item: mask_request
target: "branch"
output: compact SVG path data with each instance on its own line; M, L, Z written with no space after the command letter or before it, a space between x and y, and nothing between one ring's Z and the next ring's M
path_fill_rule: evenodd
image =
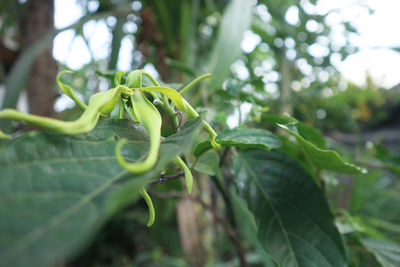
M164 173L162 173L160 178L157 179L152 181L151 184L161 184L165 183L170 180L174 180L179 178L184 175L184 171L182 170L179 171L179 172L173 175L165 176Z
M245 257L245 253L239 238L236 231L230 226L229 222L219 215L217 211L213 206L206 203L201 199L199 195L194 196L186 193L182 193L177 191L171 191L166 193L158 192L152 192L152 195L157 197L166 199L171 198L185 198L197 202L202 205L205 209L210 211L213 217L215 222L222 225L224 230L225 230L226 234L233 243L235 247L237 253L242 267L247 267L248 265Z
M230 238L234 245L239 258L240 264L243 267L247 267L248 265L246 260L245 253L239 238L236 231L231 227L228 221L221 217L213 206L207 204L202 200L199 198L196 200L205 208L209 210L212 214L215 222L221 224L223 227L228 237Z

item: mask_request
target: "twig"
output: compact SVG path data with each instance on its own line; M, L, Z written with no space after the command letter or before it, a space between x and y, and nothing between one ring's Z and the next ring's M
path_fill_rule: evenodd
M238 256L239 257L240 265L243 267L247 267L248 265L245 256L244 250L242 246L239 238L236 231L230 226L229 222L220 216L218 214L216 210L213 206L207 204L199 198L196 200L205 208L209 210L212 214L216 223L218 223L222 225L228 237L230 238L234 245Z
M236 228L236 223L234 214L231 201L228 193L225 189L225 187L230 189L231 181L234 180L230 178L228 173L222 172L224 179L225 177L226 184L224 188L224 186L219 180L216 176L212 176L211 178L217 189L222 195L222 197L226 205L228 214L230 221L231 224L233 228ZM225 148L220 158L219 166L220 168L224 165L224 161L225 161L231 149L233 150L236 148Z
M162 184L168 181L172 180L177 179L184 175L184 171L182 170L181 170L177 173L172 175L166 176L162 173L160 178L157 179L152 181L151 184Z
M202 205L204 208L210 211L213 217L215 222L222 225L229 239L231 240L235 247L240 263L242 267L247 267L248 265L245 256L244 250L242 246L239 238L236 231L230 226L229 222L219 215L216 209L212 206L206 203L201 199L199 195L194 196L186 193L182 193L177 191L171 191L166 193L158 192L152 192L152 195L161 198L186 198L192 200L190 201L195 201Z
M216 176L211 176L211 179L213 182L218 191L220 192L225 203L228 211L229 216L233 226L235 227L236 223L234 220L234 215L230 199L229 198L228 194L221 183Z
M226 205L229 218L229 221L225 220L225 222L230 229L225 228L227 234L231 239L234 244L238 254L241 266L248 266L240 240L237 235L236 228L237 230L237 225L234 214L232 203L228 193L220 182L215 175L212 179L217 188L221 193L224 201ZM225 161L230 151L237 154L236 148L232 146L232 148L224 150L221 156L219 167L221 168ZM230 183L233 179L229 173L225 173L223 174L227 182L227 188L230 188ZM231 233L228 232L229 229Z

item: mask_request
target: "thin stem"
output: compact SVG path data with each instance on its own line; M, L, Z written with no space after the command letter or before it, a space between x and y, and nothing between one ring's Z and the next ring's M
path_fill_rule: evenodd
M144 75L149 78L154 85L159 86L161 85L148 73L144 71L143 70L143 75Z
M202 80L207 78L211 77L211 74L209 73L202 75L198 77L181 89L179 91L180 94L182 94L186 92L190 89L196 84Z
M231 202L227 193L224 189L223 186L216 176L211 176L211 178L217 189L221 194L224 201L226 205L230 219L232 223L232 225L235 225L234 216L232 207Z
M152 83L157 86L160 86L160 84L148 73L144 71L142 71L142 74L149 78ZM158 95L154 92L149 92L152 96L154 99L158 100L162 101L161 100Z
M175 110L171 107L167 98L165 94L162 94L162 98L163 106L165 110L168 114L171 119L173 126L175 132L178 129L179 121L176 115L176 114Z
M178 128L179 121L174 110L170 105L168 100L165 94L162 94L162 98L163 106L165 110L171 118L174 129L175 132ZM160 85L150 74L144 71L143 70L143 75L144 75L149 78L154 85L159 87Z
M219 215L215 208L210 205L209 205L199 198L197 198L197 201L205 208L209 210L212 214L216 222L221 224L223 227L227 235L234 245L240 262L240 266L245 267L249 266L248 265L246 259L244 250L236 231L230 226L229 222L220 216Z
M183 176L185 171L181 170L177 173L172 175L167 176L163 175L161 175L161 177L157 179L152 181L151 184L162 184L167 182L168 181L177 179Z
M233 228L236 228L236 224L232 203L230 199L229 195L225 189L228 186L224 186L219 179L215 176L211 176L211 178L217 189L221 194L226 206L228 215L229 217L230 224L231 224ZM222 154L219 166L220 167L222 166L230 150L231 149L225 149Z
M246 260L245 253L239 237L238 236L236 231L230 226L229 222L219 215L218 211L212 206L206 203L198 196L192 196L188 194L183 193L174 191L171 191L167 193L153 192L153 195L160 198L186 198L192 200L190 201L195 201L202 205L204 208L210 211L213 217L215 222L222 225L225 232L229 239L231 240L235 247L237 254L239 258L240 264L243 267L249 266Z

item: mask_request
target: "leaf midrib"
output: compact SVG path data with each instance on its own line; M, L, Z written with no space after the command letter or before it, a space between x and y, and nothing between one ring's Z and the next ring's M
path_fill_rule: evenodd
M302 149L304 154L308 157L307 149L305 146L309 145L310 146L314 149L322 153L332 155L335 159L336 161L353 170L355 169L358 172L362 172L361 168L358 166L344 161L337 152L332 150L326 149L322 149L318 147L313 143L307 140L303 137L295 132L291 130L286 127L282 127L288 131L297 138L300 139L300 145ZM313 163L314 161L318 163L318 166L322 161L325 165L328 162L318 158L316 159L310 159ZM328 165L334 167L330 167L330 170L336 171L337 167L336 168L334 163L333 165ZM329 161L328 164L330 163Z
M288 237L288 234L286 228L285 228L281 219L273 204L271 202L268 195L267 194L263 189L261 185L256 177L255 173L254 173L245 159L240 155L241 156L239 156L243 163L245 167L251 175L252 178L256 184L260 191L267 201L267 202L270 206L281 227L283 233L287 244L292 256L293 256L296 266L300 267L295 256L294 249L293 251L292 245Z
M104 183L88 194L84 196L77 202L73 205L61 212L55 215L46 223L38 227L27 234L15 242L14 245L4 252L3 255L8 255L8 260L9 260L19 255L20 252L27 246L43 236L49 231L63 222L71 216L86 204L92 201L96 197L103 192L108 188L114 183L123 177L123 176L129 172L125 170L118 174ZM6 259L2 256L1 258Z

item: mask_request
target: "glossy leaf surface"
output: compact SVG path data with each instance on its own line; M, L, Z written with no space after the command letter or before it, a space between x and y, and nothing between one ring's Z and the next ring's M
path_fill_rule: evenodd
M337 172L353 174L363 173L367 171L355 165L346 162L342 159L338 153L332 150L319 149L316 145L302 137L299 132L295 124L286 124L288 125L277 124L282 128L286 130L295 137L298 142L302 148L304 153L309 161L314 165L319 168L333 171Z
M400 245L390 241L373 239L369 238L361 239L361 242L370 252L374 254L378 262L384 267L393 267L400 266Z
M269 150L280 146L281 142L277 136L267 130L251 128L235 128L233 129L227 129L219 132L216 138L217 143L221 144L224 147L233 147L231 146L246 148L257 148ZM201 154L209 149L211 149L211 145L209 141L201 143L196 147L194 154L197 156Z
M268 255L281 266L346 266L346 257L344 247L339 233L334 224L334 218L329 209L328 204L323 195L306 171L293 160L281 153L262 150L248 150L237 154L234 158L232 172L236 177L239 194L246 202L248 210L253 214L256 227L256 237L261 248Z
M12 141L1 149L0 154L0 243L0 259L3 266L52 266L76 252L85 245L99 228L111 215L136 199L140 189L152 179L158 177L163 167L178 155L191 147L192 139L201 125L201 119L195 119L187 122L180 132L164 140L161 146L159 159L155 167L149 172L139 175L130 174L118 164L115 158L116 139L125 138L129 140L122 152L127 159L135 161L146 155L149 146L147 134L142 127L124 120L104 120L90 133L79 135L63 135L43 132L28 133Z

